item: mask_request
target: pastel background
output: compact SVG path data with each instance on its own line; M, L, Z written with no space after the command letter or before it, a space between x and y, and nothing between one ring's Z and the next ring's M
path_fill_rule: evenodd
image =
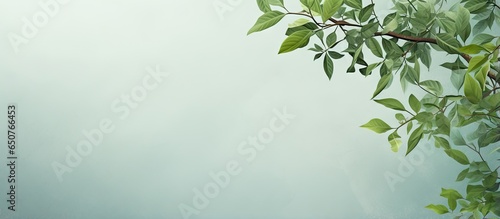
M286 27L295 18L285 18L281 24L264 32L246 36L247 31L261 14L254 1L222 0L171 1L149 0L73 0L69 1L41 0L0 1L0 113L6 116L7 105L17 103L18 138L17 191L16 213L7 210L7 190L6 143L2 140L0 151L0 219L52 218L173 218L219 219L254 218L272 219L373 218L441 218L423 207L428 204L446 201L438 196L442 187L455 187L454 179L462 167L443 156L443 152L426 142L409 157L404 157L404 148L398 153L393 153L384 136L358 127L375 117L396 123L392 112L370 100L378 78L345 73L347 59L335 63L335 74L330 82L323 72L321 61L312 62L313 53L304 50L282 55L277 55ZM71 171L58 176L53 167L58 164L67 165L66 159L88 140L84 135L101 128L103 122L106 128L88 154L74 161ZM234 171L218 190L210 190L215 197L200 201L197 192L214 183L211 173L227 172L228 163ZM262 133L268 143L259 150L249 146L248 140ZM32 23L35 15L40 23L28 38L23 36L26 19ZM46 15L46 23L40 14L47 3L52 3L52 15ZM25 38L26 42L16 46L11 43L12 33ZM403 180L391 185L386 179L387 174L398 175ZM384 94L404 96L397 84ZM377 9L382 15L391 5L380 4ZM278 116L285 111L289 114L288 125ZM0 122L0 133L6 133L6 119ZM272 121L281 128L280 132L271 130ZM182 211L191 207L191 216L183 216ZM299 9L294 1L285 2L292 8ZM203 209L196 208L193 199L204 205ZM214 6L227 9L222 12Z

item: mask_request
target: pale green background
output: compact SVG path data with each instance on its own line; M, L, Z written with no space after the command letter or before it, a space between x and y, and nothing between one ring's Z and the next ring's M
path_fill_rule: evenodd
M284 55L276 55L287 24L294 18L285 18L283 23L265 32L246 36L247 31L261 14L254 1L233 1L235 5L219 0L233 9L220 17L213 5L213 0L182 1L94 0L73 0L62 6L58 14L15 54L7 37L10 32L19 33L23 24L21 19L41 10L36 0L0 0L0 89L0 111L5 116L7 103L17 103L19 128L17 212L13 214L6 209L5 195L0 195L0 218L182 218L178 208L179 203L192 204L193 188L200 188L210 181L209 172L222 170L228 161L237 160L242 166L242 172L232 178L229 186L221 191L200 214L190 218L267 218L271 219L292 218L441 218L423 207L427 204L446 201L439 197L440 187L455 187L454 179L461 166L444 157L441 150L424 156L425 162L414 167L415 171L391 191L383 175L388 171L396 174L405 150L392 153L384 136L358 127L375 116L396 124L393 113L370 100L378 78L344 73L349 60L345 59L335 63L335 73L331 82L324 75L321 62L312 62L313 53L304 50ZM74 148L83 137L82 131L96 128L102 118L111 118L117 129L104 137L104 141L71 173L64 175L64 182L58 181L50 164L64 161L67 146ZM112 102L141 83L146 67L157 65L171 75L122 121L111 109ZM273 110L284 108L297 117L249 164L236 150L239 144L268 126L269 121L274 117ZM6 194L5 143L1 143L0 194ZM402 93L398 85L386 94ZM382 5L377 10L385 14L388 6ZM6 133L6 122L2 120L0 130Z

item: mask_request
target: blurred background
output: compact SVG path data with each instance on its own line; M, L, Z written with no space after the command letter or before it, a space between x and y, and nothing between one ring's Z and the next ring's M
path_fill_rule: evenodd
M386 135L379 135L359 126L376 117L396 124L393 113L370 99L379 76L367 77L345 73L349 61L337 62L331 82L323 72L321 61L312 62L313 53L304 49L289 54L277 55L287 25L297 18L287 17L274 28L247 37L247 31L261 14L255 1L231 0L186 1L90 0L83 1L29 0L8 1L0 0L0 109L6 117L8 104L17 104L17 146L16 212L9 211L7 201L0 202L0 218L10 219L49 218L186 218L209 219L261 218L265 219L380 218L440 218L423 206L446 201L438 196L442 187L457 188L455 177L462 167L446 158L441 150L433 149L433 143L423 142L410 157L404 157L404 145L399 153L391 152ZM0 152L0 200L8 200L6 141L2 141ZM384 95L402 97L407 96L397 84ZM383 3L376 9L383 14L392 6ZM0 132L7 133L7 120L1 122ZM289 8L299 9L297 2L285 1ZM259 142L258 148L251 145L252 138ZM277 124L282 129L276 131L271 124ZM95 143L88 148L91 137ZM219 174L218 183L213 174ZM289 116L286 124L282 117Z

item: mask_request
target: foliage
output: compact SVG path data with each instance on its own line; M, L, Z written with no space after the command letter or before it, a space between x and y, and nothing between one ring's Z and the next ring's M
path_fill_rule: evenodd
M248 32L249 34L270 28L287 16L299 16L297 20L289 24L284 41L278 53L286 53L313 44L310 50L315 53L314 60L322 58L324 71L330 80L333 76L335 61L350 57L350 65L347 69L348 73L359 72L366 77L378 71L380 78L372 97L375 102L396 111L394 127L377 117L362 126L378 133L389 133L388 138L392 150L396 152L403 143L400 133L408 134L406 154L410 153L423 138L434 140L436 148L442 148L445 154L466 168L457 176L457 181L468 180L466 190L462 194L455 190L443 188L440 195L447 200L447 206L440 204L432 204L425 207L439 214L452 214L458 218L482 218L500 215L500 181L498 176L499 168L491 165L499 159L500 145L500 61L499 57L500 45L499 31L494 31L500 23L500 4L495 0L462 0L458 2L447 2L443 0L392 0L394 6L386 17L378 17L374 1L350 0L299 0L303 8L296 12L289 11L282 0L256 0L263 14ZM374 99L391 85L398 78L404 92L411 86L423 91L410 94L407 100L399 100L394 98ZM425 68L435 74L441 74L447 69L450 75L450 80L421 79L421 73ZM441 54L456 61L440 63L441 69L431 69L431 61ZM317 43L310 43L313 38Z

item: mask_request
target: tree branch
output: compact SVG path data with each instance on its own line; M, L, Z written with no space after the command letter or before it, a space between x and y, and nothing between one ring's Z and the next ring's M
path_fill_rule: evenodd
M433 38L420 37L410 36L391 31L386 33L378 32L374 33L375 36L390 36L395 38L418 43L422 42L425 43L437 44L437 40ZM335 24L331 25L326 25L326 27L339 26L345 32L343 28L343 26L363 27L364 26L358 24L354 24L344 20L337 20L333 18L329 18L329 21L333 22ZM458 54L468 62L470 62L471 58L469 55L462 53ZM496 81L496 75L491 71L488 72L488 77ZM291 13L289 12L288 14L304 15L314 19L312 15L308 14L296 13Z
M428 43L437 44L437 40L433 38L427 38L410 36L401 34L395 32L391 32L385 33L377 32L373 35L378 36L382 36L386 35L387 36L391 36L395 38L402 39L413 42L424 42Z

